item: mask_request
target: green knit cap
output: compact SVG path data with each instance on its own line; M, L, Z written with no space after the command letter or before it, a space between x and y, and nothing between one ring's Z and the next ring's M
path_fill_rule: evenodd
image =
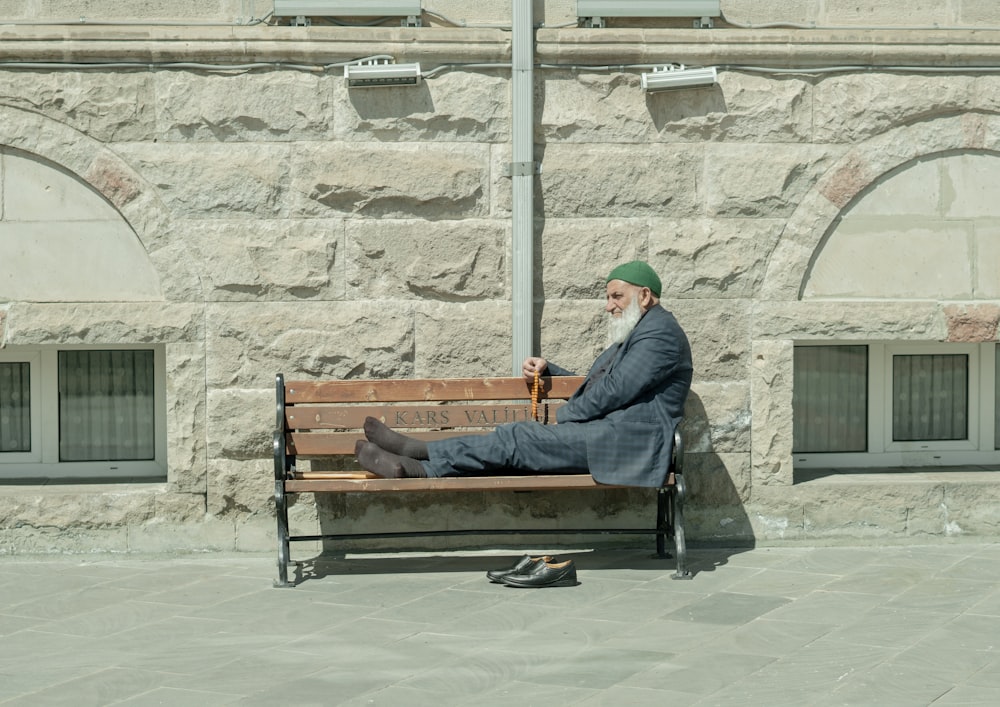
M633 261L615 267L608 276L606 281L619 280L641 287L646 287L659 299L662 287L660 279L652 268L646 263L642 261Z

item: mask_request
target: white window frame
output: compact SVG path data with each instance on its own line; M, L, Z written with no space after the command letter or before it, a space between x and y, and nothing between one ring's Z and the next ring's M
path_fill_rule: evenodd
M31 431L32 447L30 453L0 453L0 479L39 480L61 479L72 480L115 480L138 479L164 481L167 475L165 347L161 345L80 345L78 346L10 346L0 351L0 362L28 362L30 366L29 378L31 387ZM76 351L80 350L144 350L153 352L154 370L154 458L150 460L125 461L59 462L58 357L59 351Z
M27 363L29 367L29 383L31 394L29 419L31 431L30 438L30 452L0 452L0 463L36 464L42 461L42 438L41 431L42 421L40 405L36 405L34 398L41 389L40 368L41 357L38 351L27 351L20 355L11 353L9 349L0 349L0 362L7 363ZM4 468L0 467L0 476Z
M792 453L795 468L852 470L870 468L951 467L991 465L1000 465L1000 450L995 449L995 397L997 388L996 373L996 342L977 344L855 341L796 342L794 346L817 346L862 345L868 347L868 407L867 452ZM964 440L897 442L892 441L892 391L891 368L893 355L964 354L969 357L968 398L968 438Z

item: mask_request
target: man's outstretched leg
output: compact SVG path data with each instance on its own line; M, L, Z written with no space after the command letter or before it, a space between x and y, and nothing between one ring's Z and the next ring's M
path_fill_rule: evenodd
M373 417L366 417L364 424L365 437L383 450L393 454L418 460L429 460L427 445L424 441L415 439L394 431L379 420Z
M363 468L383 478L417 478L426 477L426 473L420 461L409 457L394 454L381 448L376 444L359 439L354 450L359 463Z

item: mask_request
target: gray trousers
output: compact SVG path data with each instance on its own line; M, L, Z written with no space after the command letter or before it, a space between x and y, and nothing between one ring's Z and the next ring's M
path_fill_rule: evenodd
M556 425L545 425L531 421L503 425L486 435L468 435L428 443L429 460L421 462L428 477L455 476L469 476L524 472L555 474L560 473L588 473L586 441L586 423L564 423Z

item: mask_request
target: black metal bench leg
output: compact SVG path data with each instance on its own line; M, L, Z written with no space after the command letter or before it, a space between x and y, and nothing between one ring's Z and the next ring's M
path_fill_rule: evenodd
M659 558L668 559L672 556L666 550L666 540L668 535L672 535L672 520L670 516L669 490L665 488L660 488L657 493L656 541L656 556Z
M690 579L694 576L687 568L687 557L684 522L683 507L686 494L686 484L682 475L677 473L675 486L671 495L673 510L672 515L676 558L677 558L675 574L671 575L673 579Z
M274 587L285 588L295 587L288 581L288 569L290 554L288 513L288 504L282 481L276 481L275 488L275 493L278 545L278 580L274 583Z

